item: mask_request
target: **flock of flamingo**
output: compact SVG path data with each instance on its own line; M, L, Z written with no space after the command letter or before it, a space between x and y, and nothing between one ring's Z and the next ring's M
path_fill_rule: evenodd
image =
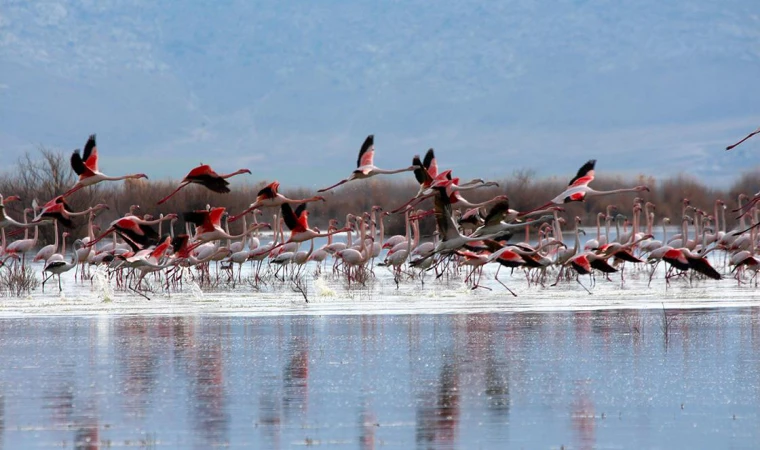
M564 191L542 205L527 211L510 210L508 197L503 194L476 205L465 199L466 191L494 184L480 179L462 182L448 170L439 170L433 148L422 158L415 156L410 166L392 171L374 166L374 135L369 135L361 146L356 167L348 177L318 192L322 193L352 181L385 174L412 172L419 183L417 195L390 212L375 206L370 211L348 214L342 227L334 218L325 232L309 225L307 203L327 200L322 196L293 200L281 194L276 181L261 189L250 207L233 216L220 206L182 213L186 232L175 235L174 223L179 217L175 212L154 218L137 216L134 208L102 230L93 221L96 212L109 206L100 203L82 211L73 211L65 200L78 191L104 181L147 178L144 173L111 177L99 171L96 135L90 135L82 152L74 150L70 165L79 178L70 190L40 206L35 202L23 212L34 218L16 221L5 212L6 203L20 200L18 196L0 196L1 270L16 271L41 261L43 276L42 288L55 275L62 291L61 275L74 269L82 280L89 276L91 266L106 266L108 275L119 285L145 296L144 277L154 275L165 289L173 289L187 276L202 283L212 281L211 264L215 262L217 282L220 264L229 284L242 282L242 265L252 264L251 282L257 284L271 278L297 280L308 263L319 273L332 262L332 273L350 283L365 283L381 265L392 272L396 286L403 279L423 278L431 271L438 277L460 274L472 290L481 286L485 266L498 265L493 277L513 295L517 294L498 278L501 266L524 272L528 284L544 284L548 277L575 282L591 293L579 276L599 274L609 280L610 274L618 273L622 284L626 265L648 268L650 284L658 264L667 264L665 283L676 277L721 279L730 272L740 283L756 279L760 264L756 249L760 194L739 196L740 226L726 232L725 202L717 200L712 215L684 200L682 216L672 221L681 224L681 233L667 236L665 227L672 219L662 217L663 239L654 239L655 205L637 196L633 200L632 228L620 231L622 217L612 205L597 214L597 235L581 244L580 218L564 219L562 204L610 194L649 192L647 185L598 192L588 185L594 180L595 159L583 164ZM157 203L164 204L182 189L194 183L221 194L230 192L228 178L251 171L245 168L222 176L203 163L189 172L174 191ZM73 217L88 216L88 235L74 241L71 257L67 259L66 242ZM384 219L388 214L404 214L406 235L385 236ZM25 260L37 247L39 226L55 226L55 242L39 249L30 263ZM432 215L437 226L432 240L421 239L419 222ZM724 267L716 269L706 256L713 251L725 253ZM572 246L565 244L562 227L572 222L575 236ZM230 234L230 224L242 220L242 232ZM23 233L25 237L7 243L5 229L11 227L10 237ZM725 150L730 150L760 132L759 128ZM269 209L273 222L259 222L258 217ZM418 208L429 197L434 202L432 211ZM315 238L327 238L327 243L316 248ZM508 241L524 233L524 240L516 244ZM347 239L333 242L333 236L343 234ZM531 242L531 229L537 229L537 238ZM168 220L168 234L161 230ZM609 228L617 229L613 238Z

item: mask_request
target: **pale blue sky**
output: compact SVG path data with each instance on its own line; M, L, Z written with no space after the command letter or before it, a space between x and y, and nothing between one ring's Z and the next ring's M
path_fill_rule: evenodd
M569 178L586 159L598 158L597 173L644 173L663 177L683 170L716 185L726 185L737 171L760 163L760 138L727 153L723 147L760 125L760 8L755 0L665 2L650 0L624 1L292 1L286 2L216 1L0 1L0 149L6 164L19 154L40 145L68 151L83 146L89 133L97 132L102 171L114 175L134 171L149 173L152 179L182 176L201 160L222 171L248 167L255 173L249 180L279 179L283 185L323 187L350 173L366 134L376 134L376 165L386 168L408 166L413 155L434 146L441 166L461 175L500 178L521 167Z

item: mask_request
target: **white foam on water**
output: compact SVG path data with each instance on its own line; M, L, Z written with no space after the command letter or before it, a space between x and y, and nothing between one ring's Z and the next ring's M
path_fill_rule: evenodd
M648 288L648 272L642 269L627 268L623 286L619 274L613 274L611 283L599 275L595 286L591 286L589 276L581 277L581 282L593 292L590 296L574 279L552 287L556 275L548 275L545 286L528 285L524 274L520 270L508 275L503 269L498 277L519 296L514 297L492 278L496 268L487 267L481 281L482 288L473 290L463 282L464 274L436 280L431 271L424 285L417 279L400 281L398 289L390 272L381 270L364 286L353 284L349 290L344 279L325 273L315 279L308 270L303 277L307 285L308 304L290 281L262 284L256 289L248 282L211 289L202 287L188 276L181 290L165 292L163 281L153 281L153 292L147 292L148 300L131 291L116 287L116 281L108 279L105 271L96 271L90 289L90 281L80 282L66 275L62 277L63 292L59 295L57 290L36 291L22 298L0 297L0 316L39 315L153 314L160 315L197 314L217 314L247 316L297 315L412 314L543 311L639 308L702 308L749 306L760 306L760 290L749 284L737 285L737 281L731 277L719 281L674 279L666 289L664 278L664 268L660 268ZM251 276L251 268L245 267L243 277Z

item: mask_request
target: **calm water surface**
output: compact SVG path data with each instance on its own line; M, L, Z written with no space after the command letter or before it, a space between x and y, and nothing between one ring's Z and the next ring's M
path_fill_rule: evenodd
M10 449L33 448L300 448L307 446L330 448L754 448L760 439L760 309L704 309L671 311L666 334L661 311L630 310L545 313L417 315L234 317L204 315L176 317L132 316L21 318L0 319L0 447Z

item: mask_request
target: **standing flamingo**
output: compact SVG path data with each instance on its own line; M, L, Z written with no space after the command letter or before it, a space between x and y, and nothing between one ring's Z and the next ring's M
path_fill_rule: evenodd
M357 179L363 179L382 174L392 174L415 170L418 166L414 165L405 168L392 170L381 169L375 166L373 161L374 157L374 135L370 134L365 140L360 150L357 162L357 169L352 172L350 176L329 187L321 189L317 192L326 192L347 182Z
M201 164L190 171L183 179L178 187L170 194L158 202L159 205L165 202L186 186L193 183L202 185L214 192L221 193L229 193L230 189L228 187L229 183L226 179L242 173L252 174L249 169L242 169L228 174L222 175L217 174L209 165Z
M75 150L71 157L71 166L75 173L79 176L79 180L75 184L70 190L63 194L64 198L85 187L93 185L102 181L115 181L127 179L133 179L148 178L146 174L141 173L135 174L131 174L115 177L107 176L98 170L98 154L96 142L96 134L91 134L87 141L82 156L79 152L79 149Z

